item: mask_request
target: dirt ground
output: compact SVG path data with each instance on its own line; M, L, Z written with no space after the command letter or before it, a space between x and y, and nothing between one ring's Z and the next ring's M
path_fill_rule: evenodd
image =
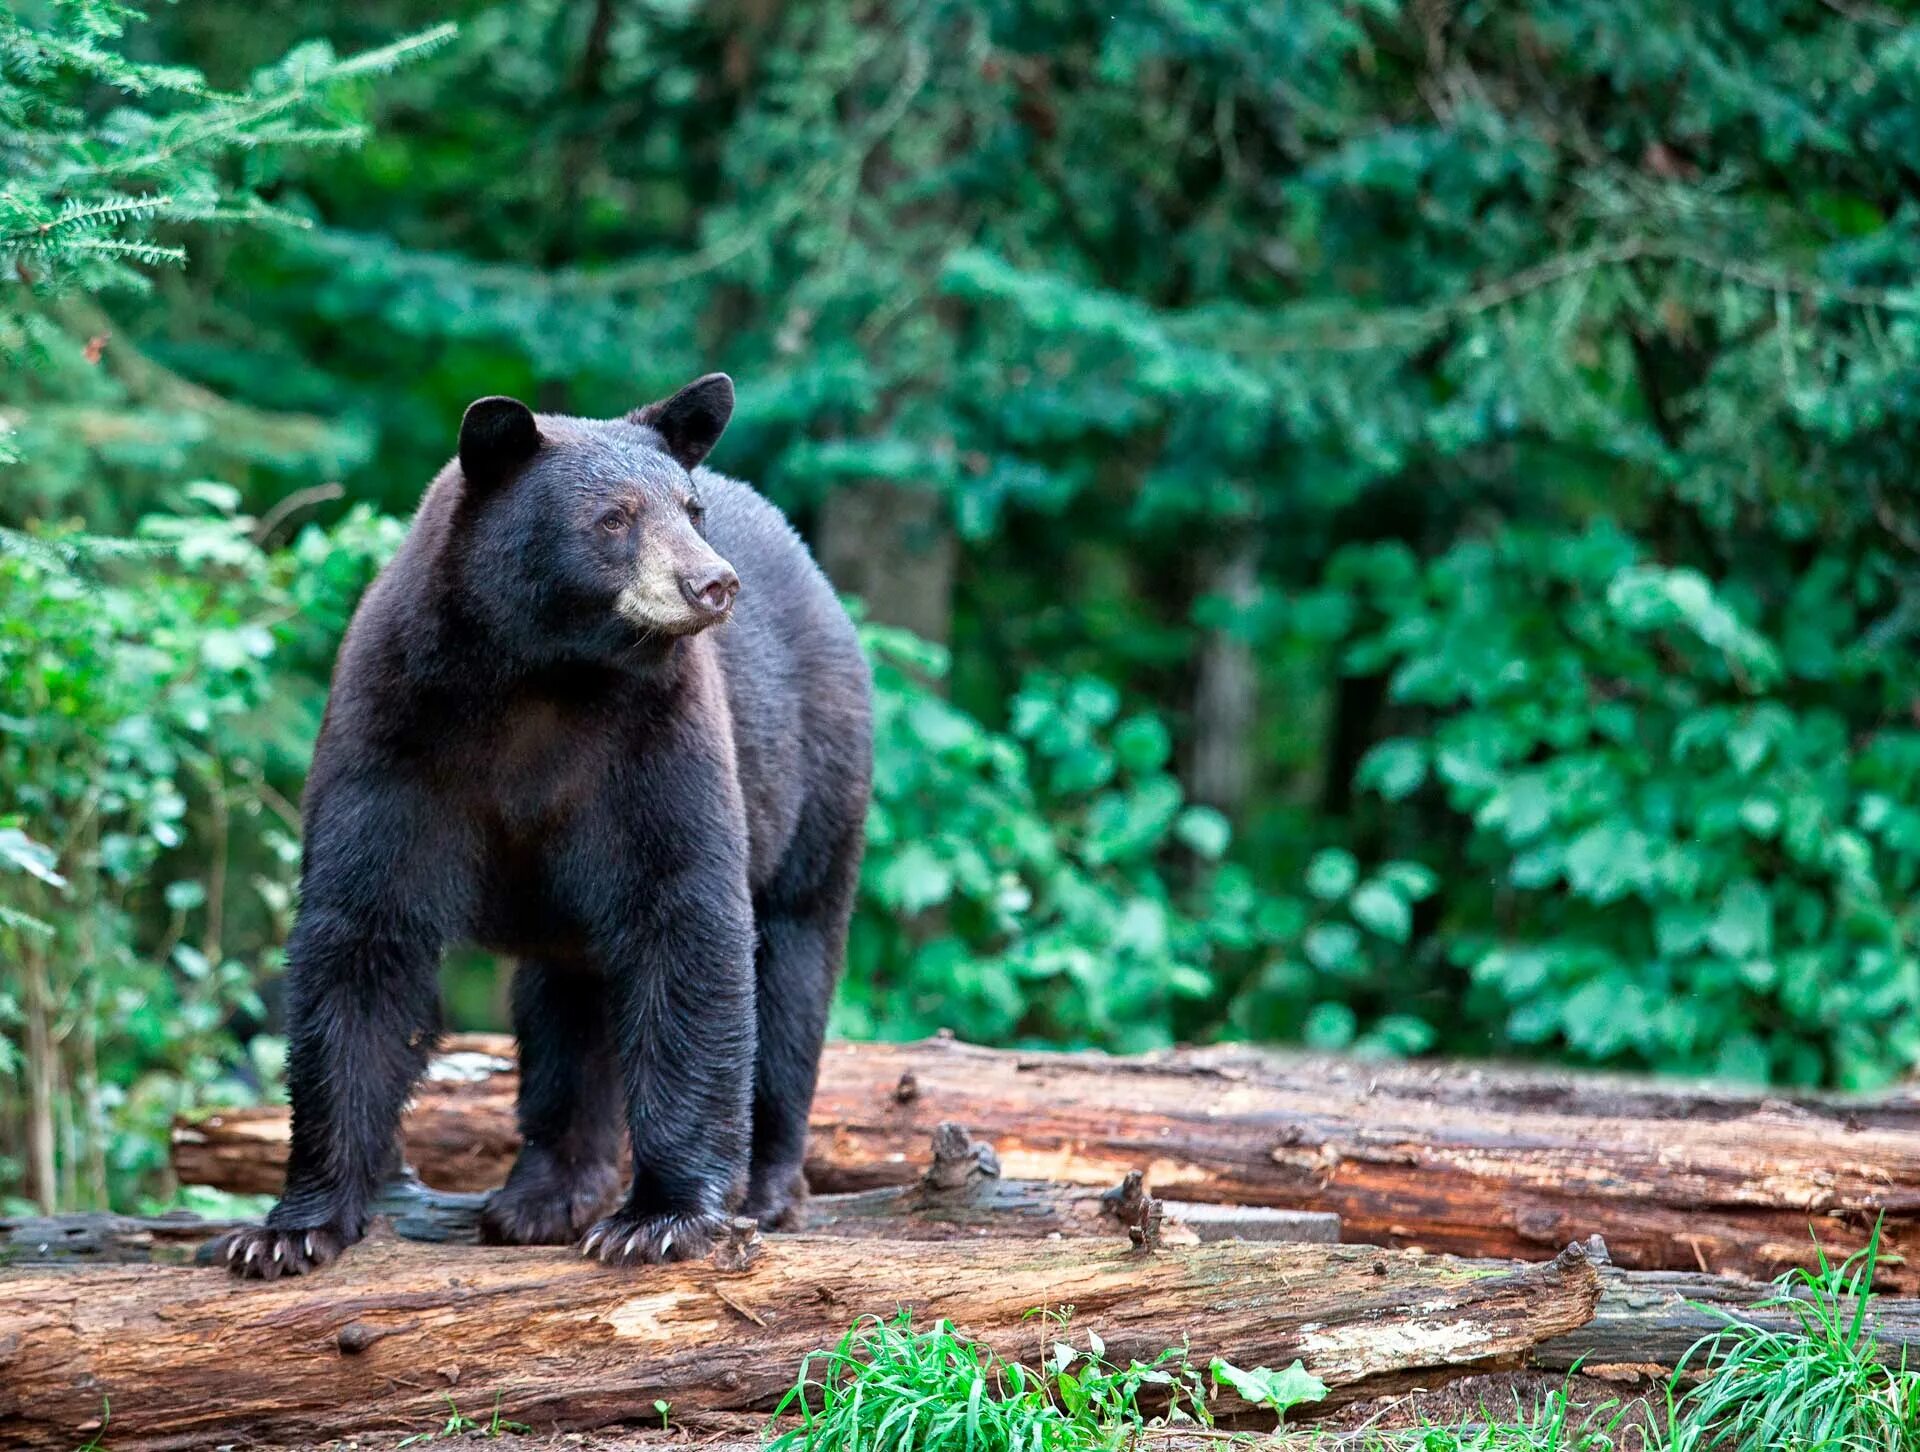
M1622 1428L1646 1426L1648 1388L1553 1373L1518 1372L1468 1376L1447 1383L1346 1403L1320 1418L1290 1429L1298 1434L1280 1441L1261 1431L1234 1432L1231 1440L1273 1449L1349 1443L1368 1431L1409 1430L1424 1426L1476 1424L1528 1414L1553 1392L1566 1387L1577 1415L1593 1409L1609 1420L1619 1408ZM761 1452L766 1419L749 1415L706 1418L695 1426L516 1435L489 1438L480 1434L416 1436L408 1448L469 1452L485 1447L498 1452ZM407 1436L395 1432L341 1440L314 1447L248 1447L245 1452L396 1452ZM1153 1452L1222 1452L1223 1433L1203 1435L1161 1434L1152 1439ZM1640 1444L1630 1431L1615 1432L1616 1444L1629 1452Z
M1621 1448L1632 1449L1641 1444L1625 1429L1645 1426L1660 1402L1660 1387L1642 1384L1622 1385L1596 1378L1541 1372L1523 1372L1468 1376L1439 1385L1346 1404L1311 1425L1317 1429L1347 1433L1376 1429L1409 1429L1434 1425L1459 1426L1528 1417L1553 1393L1565 1389L1575 1421L1592 1413L1603 1427L1618 1418L1615 1440Z

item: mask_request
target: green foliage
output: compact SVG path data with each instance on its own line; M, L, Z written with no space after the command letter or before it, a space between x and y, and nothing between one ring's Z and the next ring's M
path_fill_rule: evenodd
M198 1003L182 1060L108 1057L99 1092L179 1101L260 1072L224 1024L247 1030L283 925L250 885L285 883L290 842L244 814L248 793L296 800L311 717L354 587L447 452L468 400L513 391L551 410L610 415L716 365L743 389L719 463L768 490L816 542L840 529L887 559L950 545L954 581L906 562L867 602L880 734L871 848L837 1025L845 1032L1136 1047L1232 1035L1372 1053L1489 1052L1807 1084L1876 1085L1920 1066L1919 703L1905 667L1919 631L1920 221L1907 176L1920 139L1920 23L1898 8L1817 0L1525 0L1511 5L894 0L771 7L461 2L456 40L439 3L202 0L137 17L116 0L36 0L0 16L0 550L22 610L4 629L76 654L103 731L212 648L237 710L190 729L115 830L146 847L121 881L72 834L83 800L54 778L6 776L0 824L0 928L50 973L29 1034L23 984L7 986L0 1155L22 1161L33 1065L54 1055L57 1104L90 1102L77 1056L90 1000ZM259 558L191 574L171 533L252 516ZM104 1178L116 1199L164 1189L155 1146L125 1143ZM197 980L174 951L199 942L224 851L228 940ZM497 999L483 966L450 974L456 1019L479 1022ZM105 590L112 636L88 634L65 577ZM890 531L862 497L933 502L931 521ZM107 769L79 732L30 771ZM222 637L296 599L299 619ZM181 487L200 478L238 491L217 506ZM11 695L0 716L59 733ZM933 647L886 625L925 618Z
M945 1319L926 1330L914 1331L908 1311L887 1320L870 1315L855 1322L832 1350L809 1353L802 1361L797 1381L775 1410L775 1419L792 1414L799 1422L771 1437L769 1452L1089 1452L1131 1445L1150 1423L1139 1402L1148 1395L1165 1406L1166 1420L1209 1422L1202 1379L1181 1351L1166 1350L1149 1362L1111 1363L1099 1336L1089 1333L1084 1351L1059 1338L1046 1345L1035 1367L1003 1359L983 1344L961 1337ZM1041 1322L1066 1334L1065 1316L1046 1315Z
M1512 1043L1554 1046L1581 1057L1800 1083L1876 1084L1920 1058L1920 925L1911 912L1920 842L1907 810L1920 768L1920 731L1896 718L1863 735L1850 724L1849 699L1897 700L1903 688L1894 659L1863 643L1893 592L1825 568L1807 572L1767 615L1692 572L1656 565L1644 545L1604 521L1577 532L1519 528L1460 544L1427 565L1396 545L1346 552L1328 582L1357 612L1348 665L1386 675L1388 700L1432 722L1420 735L1388 738L1360 762L1358 782L1397 810L1438 813L1474 868L1450 883L1437 935L1475 984L1469 1004Z
M504 1395L497 1392L490 1418L483 1422L461 1413L451 1393L443 1395L449 1409L449 1417L438 1430L409 1435L395 1444L396 1449L430 1443L445 1438L469 1438L494 1439L507 1435L528 1435L534 1429L528 1424L502 1418L501 1407Z
M1323 1400L1328 1392L1327 1384L1305 1370L1303 1361L1297 1359L1284 1369L1277 1372L1265 1367L1243 1370L1216 1356L1209 1365L1215 1385L1228 1388L1252 1405L1270 1408L1283 1424L1286 1412L1293 1407Z
M948 1027L970 1039L1099 1042L1140 1049L1166 1044L1182 1003L1202 1003L1214 989L1213 959L1255 941L1261 909L1243 872L1217 865L1228 831L1217 813L1189 804L1169 767L1170 737L1162 721L1147 713L1122 718L1119 694L1098 679L1034 676L1013 701L1011 731L994 732L934 691L947 663L943 652L899 631L868 625L864 632L876 683L875 806L840 1024L849 1032L909 1037ZM1175 854L1189 862L1184 886L1163 865Z
M194 69L132 60L121 48L127 25L141 13L119 0L54 0L49 5L0 15L0 249L0 262L33 296L147 287L144 267L185 262L185 248L160 240L160 228L173 222L258 221L277 216L249 187L235 187L221 165L236 153L357 142L364 131L342 94L356 78L386 74L411 56L442 44L453 32L448 25L402 43L341 61L323 42L304 46L233 94L216 91ZM37 332L21 313L0 321L0 357L14 358ZM93 87L144 103L97 113L85 103Z
M183 226L213 223L305 227L309 219L266 198L289 150L339 147L362 139L364 83L446 43L450 25L343 59L323 43L303 44L230 91L215 88L195 69L134 59L126 50L126 30L141 12L117 0L49 0L0 12L0 365L13 382L0 415L0 469L9 469L17 508L32 513L80 500L104 523L130 524L132 515L101 506L112 498L90 474L129 479L161 471L169 485L191 468L249 466L296 472L338 469L364 458L364 447L347 432L232 405L167 373L122 340L93 298L149 292L149 269L184 264Z
M275 963L290 913L299 821L290 804L317 726L323 696L306 674L328 658L350 604L398 539L398 527L360 507L329 532L310 527L289 548L267 551L226 487L199 483L184 490L180 511L144 520L130 548L95 554L81 536L32 535L38 550L0 554L0 778L12 784L0 836L0 953L23 970L0 987L0 1022L16 1027L35 1017L62 1050L46 1069L58 1101L63 1203L105 1206L162 1177L170 1117L193 1104L251 1098L278 1070L273 1041L255 1039L252 1073L235 1077L234 1017L263 1025L259 987Z
M42 1204L107 1208L167 1188L166 1133L172 1114L197 1103L252 1096L279 1074L275 1041L235 1037L267 1022L261 995L286 928L298 851L295 799L319 714L318 682L357 594L398 534L361 505L329 532L308 530L291 549L265 545L290 511L256 521L231 483L168 481L130 539L35 515L50 501L102 499L101 480L141 460L183 470L209 433L222 436L217 456L340 458L311 446L318 432L226 405L122 346L102 365L112 335L93 298L146 289L145 268L183 259L171 231L184 223L287 220L261 197L283 151L357 139L358 85L447 39L446 28L340 61L326 46L303 46L235 91L217 91L194 70L132 59L122 47L134 10L111 0L66 0L0 14L0 361L10 381L0 431L10 506L0 536L0 952L19 971L0 983L1 1084L0 1141L0 1179L27 1179Z

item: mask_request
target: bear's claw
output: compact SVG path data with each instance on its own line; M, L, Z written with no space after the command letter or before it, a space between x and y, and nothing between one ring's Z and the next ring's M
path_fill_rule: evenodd
M302 1275L334 1262L348 1242L334 1227L286 1228L267 1226L245 1226L230 1233L210 1246L211 1259L238 1277L273 1281L284 1275Z
M609 1265L651 1264L698 1259L707 1255L728 1223L725 1216L704 1213L651 1215L639 1215L622 1210L597 1222L580 1241L581 1254Z

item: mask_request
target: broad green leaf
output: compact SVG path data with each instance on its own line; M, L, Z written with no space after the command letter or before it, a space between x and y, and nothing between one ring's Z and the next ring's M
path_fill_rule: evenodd
M1358 879L1358 865L1352 854L1341 848L1326 848L1315 854L1307 869L1306 884L1308 890L1314 897L1324 901L1338 900L1351 892Z
M1209 1365L1216 1384L1228 1387L1248 1402L1270 1408L1282 1417L1291 1407L1320 1401L1326 1397L1329 1389L1323 1381L1307 1372L1302 1361L1297 1360L1278 1372L1265 1367L1243 1370L1217 1356Z
M1348 905L1356 921L1378 935L1396 943L1406 943L1411 932L1412 920L1410 907L1406 899L1385 882L1371 879L1353 892Z

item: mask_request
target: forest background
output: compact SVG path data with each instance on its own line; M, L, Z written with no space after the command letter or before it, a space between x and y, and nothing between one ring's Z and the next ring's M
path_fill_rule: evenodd
M1920 1065L1920 489L1920 20L1865 0L985 0L191 1L140 16L111 0L23 0L0 15L0 1208L174 1204L164 1131L174 1113L275 1092L278 958L294 906L299 796L338 635L477 395L514 393L547 410L610 416L718 367L737 379L741 407L715 461L785 507L863 616L878 689L877 799L837 1032L1136 1050L1225 1036L1366 1053L1521 1057L1809 1086L1873 1087ZM450 1022L501 1025L506 966L469 954L448 968Z

